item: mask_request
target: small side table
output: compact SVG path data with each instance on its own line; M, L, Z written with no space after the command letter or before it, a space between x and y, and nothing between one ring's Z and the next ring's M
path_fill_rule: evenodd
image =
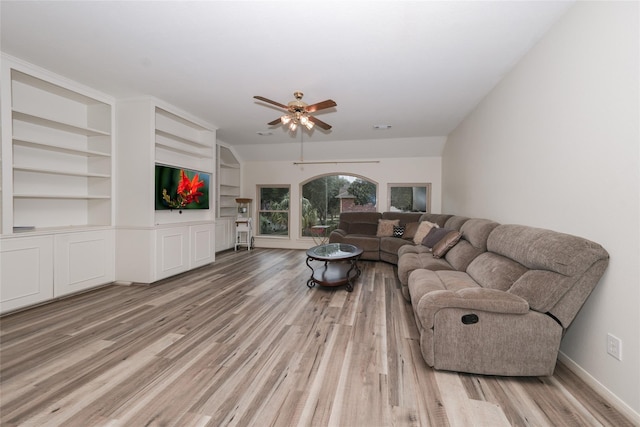
M326 225L316 225L310 227L310 232L313 238L316 245L322 245L327 242L328 238L327 232L330 226Z
M307 281L307 285L310 289L317 284L330 287L345 285L348 292L353 291L353 284L362 272L358 266L357 262L364 250L353 245L340 243L331 243L313 247L306 251L307 257L306 264L311 270L311 276ZM310 263L313 261L322 261L324 265L316 268Z

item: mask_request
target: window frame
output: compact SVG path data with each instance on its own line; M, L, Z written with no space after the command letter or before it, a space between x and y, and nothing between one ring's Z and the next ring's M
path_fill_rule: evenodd
M291 184L258 184L256 187L257 200L256 209L256 236L263 238L286 239L290 239L291 229ZM289 205L288 210L268 210L262 209L262 194L261 190L266 188L268 189L285 188L288 190L289 198ZM262 234L261 229L261 224L260 220L262 212L267 213L286 213L287 221L287 231L286 235Z
M391 212L391 198L392 188L425 188L426 194L425 207L426 211L423 213L430 213L431 211L432 183L388 183L387 188L387 210ZM401 211L404 212L424 212L422 211Z
M303 193L304 195L303 187L307 184L315 180L331 176L346 176L369 182L375 185L375 203L374 207L376 212L379 210L380 204L380 188L382 184L370 178L356 173L348 172L327 172L307 178L307 179L299 183L299 197L298 210L299 214L298 227L299 238L301 239L316 240L313 236L304 235L303 224Z

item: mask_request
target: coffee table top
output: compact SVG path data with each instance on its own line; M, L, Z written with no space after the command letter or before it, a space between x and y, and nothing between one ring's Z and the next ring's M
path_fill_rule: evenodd
M350 244L340 243L330 243L313 247L307 250L306 255L317 260L329 261L342 260L347 260L359 256L363 253L362 249Z

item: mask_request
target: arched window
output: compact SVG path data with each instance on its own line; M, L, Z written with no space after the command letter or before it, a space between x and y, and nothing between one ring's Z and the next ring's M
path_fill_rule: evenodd
M327 235L337 227L340 213L347 211L368 211L375 212L377 208L377 184L362 177L345 174L327 175L312 178L301 186L302 201L301 206L301 236L312 236L320 234Z

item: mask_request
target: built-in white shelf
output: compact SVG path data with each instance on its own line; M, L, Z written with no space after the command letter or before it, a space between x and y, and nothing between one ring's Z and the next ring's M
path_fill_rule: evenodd
M217 167L218 177L218 218L235 218L237 215L237 204L234 200L240 196L241 190L240 186L241 166L238 160L230 148L222 145L218 145Z
M13 141L14 146L20 146L55 152L88 157L104 157L108 158L111 157L111 153L92 150L66 147L55 143L45 142L23 138L14 138Z
M14 171L18 171L49 174L83 177L109 178L112 176L109 174L98 173L84 172L77 172L66 170L60 170L44 168L22 167L18 166L14 166L13 169Z
M5 187L3 196L3 234L13 234L14 227L26 225L37 229L44 228L50 229L70 227L113 226L114 211L111 196L113 192L113 163L111 158L113 151L113 101L86 88L36 70L32 73L20 65L7 65L3 69L10 77L6 82L10 85L2 91L10 94L10 115L5 115L7 122L3 124L3 138L8 135L10 151L5 152L2 159L3 168L10 168L10 174L5 173Z
M85 136L107 136L111 133L88 127L83 127L73 124L34 115L19 111L13 110L13 119L16 120L53 129Z
M96 199L108 200L112 197L108 195L84 195L62 194L53 194L49 193L43 194L34 194L18 193L14 193L14 198L19 199L58 199L81 200L89 200Z

